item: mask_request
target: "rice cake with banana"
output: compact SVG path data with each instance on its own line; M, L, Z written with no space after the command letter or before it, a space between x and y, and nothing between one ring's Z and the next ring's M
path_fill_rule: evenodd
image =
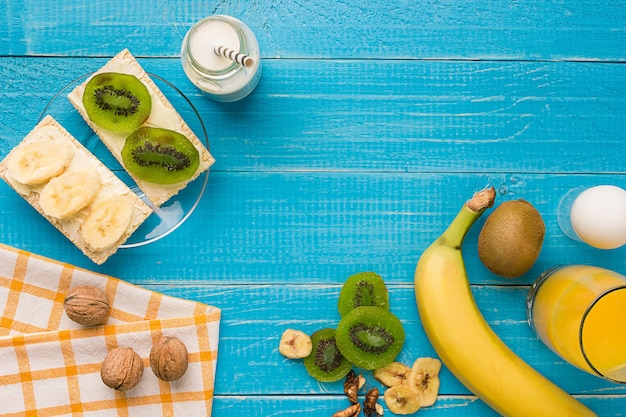
M151 208L108 168L52 117L48 115L0 162L0 177L96 264L102 264L117 250L146 219L152 212Z
M216 160L191 129L128 49L124 49L70 93L68 99L137 184L151 202L160 206L183 189L213 164ZM135 81L125 80L129 76L139 81L142 86L137 86Z

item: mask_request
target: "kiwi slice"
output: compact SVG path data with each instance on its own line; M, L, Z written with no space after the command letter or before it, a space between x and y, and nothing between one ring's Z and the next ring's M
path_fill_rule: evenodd
M151 97L147 88L138 78L132 75L112 72L98 73L87 82L82 100L88 116L91 121L102 128L119 132L132 132L141 126L150 115L152 104Z
M340 320L336 330L336 342L340 352L346 359L356 366L365 369L371 370L380 368L394 361L404 345L405 333L399 318L386 309L374 306L355 307Z
M340 352L337 346L335 336L335 330L330 328L326 328L315 332L311 335L311 339L313 347L310 355L303 360L305 367L310 375L319 381L324 382L333 382L342 379L351 370L352 365Z
M183 135L177 132L166 129L146 126L138 129L128 136L121 152L122 159L125 167L130 173L145 181L160 184L174 184L190 179L198 169L199 163L199 153L195 146Z
M382 308L389 309L389 298L387 288L381 276L373 272L363 272L352 275L348 278L344 284L340 293L338 303L338 309L341 316L345 316L348 312L357 307L366 306L377 306Z

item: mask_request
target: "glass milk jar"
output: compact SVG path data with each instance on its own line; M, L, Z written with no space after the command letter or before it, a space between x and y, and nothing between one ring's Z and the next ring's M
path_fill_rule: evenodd
M235 18L224 15L213 15L197 22L189 31L184 38L181 51L182 66L189 80L210 98L217 101L228 102L239 100L250 94L258 84L261 74L261 64L259 46L254 34L247 25Z

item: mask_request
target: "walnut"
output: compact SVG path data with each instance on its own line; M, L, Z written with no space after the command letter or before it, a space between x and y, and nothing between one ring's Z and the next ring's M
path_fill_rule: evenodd
M345 409L341 411L336 412L332 417L357 417L361 411L361 407L359 403L355 403Z
M359 378L354 370L350 370L346 377L343 387L344 387L344 393L348 398L350 402L354 404L358 402Z
M164 336L153 345L150 354L150 366L157 377L165 381L174 381L180 379L186 371L188 366L188 352L184 343L176 337Z
M365 399L363 403L363 411L366 417L378 416L383 414L379 414L380 407L376 407L379 405L377 401L379 397L379 392L378 388L374 387L367 392Z
M102 364L101 371L101 377L104 384L114 389L122 391L130 389L134 387L138 384L142 377L144 368L142 359L132 348L126 347L118 347L109 351Z
M66 296L64 302L64 306L67 316L72 320L82 325L91 326L105 324L108 318L110 310L109 298L105 292L98 288L90 286L79 286L70 291Z

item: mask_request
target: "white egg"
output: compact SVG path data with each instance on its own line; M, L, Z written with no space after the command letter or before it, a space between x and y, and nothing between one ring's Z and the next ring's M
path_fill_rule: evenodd
M570 218L573 229L580 239L591 246L602 249L614 249L626 244L626 190L612 185L600 185L585 190L577 197L572 206L570 214Z

